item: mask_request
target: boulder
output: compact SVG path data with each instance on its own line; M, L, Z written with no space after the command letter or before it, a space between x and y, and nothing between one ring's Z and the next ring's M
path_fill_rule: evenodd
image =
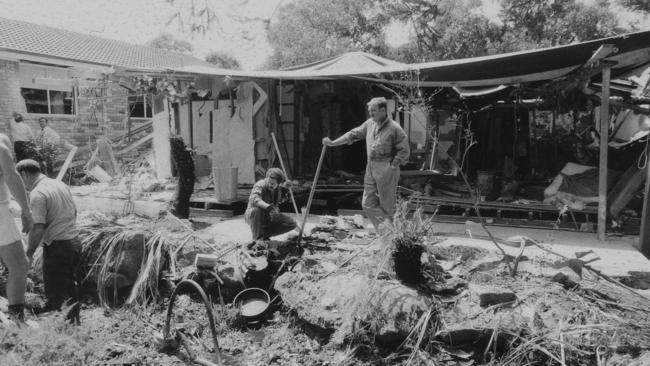
M354 332L357 320L369 326L377 341L384 344L394 344L403 341L424 313L429 310L434 303L433 298L421 294L416 290L395 281L373 280L367 276L357 272L342 273L325 277L311 275L307 272L287 272L278 278L274 287L281 295L285 305L296 311L299 318L330 333L336 331L333 341L339 344Z
M121 253L116 253L116 259L110 265L109 271L106 275L104 283L111 288L123 289L132 286L135 282L139 274L144 256L146 239L144 233L133 231L127 233L121 248ZM95 270L89 279L90 283L97 284L98 280L99 271ZM90 259L89 264L95 263L97 252Z

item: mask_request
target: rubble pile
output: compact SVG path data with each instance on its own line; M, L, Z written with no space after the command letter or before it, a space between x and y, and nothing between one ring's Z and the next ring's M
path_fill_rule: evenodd
M297 239L259 243L213 243L209 229L193 231L189 221L163 216L155 222L135 216L113 217L90 211L80 215L87 285L112 306L135 299L135 304L151 307L144 319L158 319L155 328L160 328L165 300L180 279L195 279L216 305L220 346L226 360L259 364L326 363L369 365L472 365L569 364L641 365L649 356L650 332L650 306L646 298L628 288L589 269L584 253L568 259L548 253L541 256L523 251L514 274L510 268L516 258L502 254L489 243L435 235L428 221L398 216L382 236L369 235L360 217L323 217L314 230L298 245ZM185 296L178 299L175 323L198 345L211 343L203 312L195 299ZM256 322L246 322L231 303L240 290L257 286L270 294L269 310ZM212 255L217 265L213 269L197 268L196 255ZM105 360L120 360L124 353L115 355L101 354ZM148 268L152 254L158 255L159 265ZM640 274L627 281L642 284L646 277ZM199 352L209 357L213 350L204 349Z
M596 360L611 360L611 364L623 365L622 357L630 353L639 355L648 349L650 338L650 306L644 297L586 270L578 271L557 258L533 259L523 256L517 275L511 276L507 261L497 251L448 243L444 238L419 238L403 234L396 237L380 237L350 252L345 252L350 246L339 242L332 245L332 252L304 256L302 261L290 271L281 275L274 286L284 303L303 322L327 336L330 344L375 349L380 353L357 352L356 357L367 362L377 362L376 356L392 364L480 365L485 364L545 364L549 362L560 362L570 365L596 364Z

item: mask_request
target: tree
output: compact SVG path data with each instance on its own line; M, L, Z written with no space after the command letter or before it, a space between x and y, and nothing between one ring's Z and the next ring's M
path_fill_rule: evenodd
M618 26L618 20L609 7L609 3L605 0L600 0L595 4L588 4L572 0L501 0L502 9L501 16L511 34L517 34L519 39L525 44L533 44L537 46L551 46L590 40L614 35L624 31Z
M170 34L165 33L155 38L147 43L148 46L165 50L187 54L191 54L193 50L191 43L181 40L177 39Z
M334 56L349 51L365 51L385 56L388 50L383 37L383 29L389 20L385 14L373 10L375 3L371 0L334 0L330 1L314 0L301 0L284 5L278 11L275 22L271 22L268 33L268 40L275 50L268 63L269 67L280 68L307 63Z
M462 58L490 54L494 48L494 43L499 41L503 33L502 27L477 11L480 2L462 0L458 1L450 0L385 0L380 2L384 12L392 17L410 25L415 36L410 47L401 47L402 51L411 48L411 54L407 61L414 56L420 61Z
M205 59L208 62L218 66L218 67L226 69L240 69L241 66L238 60L232 56L222 52L215 51L208 54Z
M623 6L632 10L648 12L650 12L650 1L646 0L619 0L620 4Z

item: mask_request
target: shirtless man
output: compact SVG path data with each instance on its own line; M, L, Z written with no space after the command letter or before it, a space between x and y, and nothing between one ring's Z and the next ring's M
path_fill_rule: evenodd
M12 195L22 208L22 220L23 232L30 232L33 222L27 195L24 184L15 167L11 152L11 142L7 135L0 134L0 261L9 271L6 290L9 306L9 312L12 319L20 321L24 321L24 306L28 261L22 241L21 234L8 207Z

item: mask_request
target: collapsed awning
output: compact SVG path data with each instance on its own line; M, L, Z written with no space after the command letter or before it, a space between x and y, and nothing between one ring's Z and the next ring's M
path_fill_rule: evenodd
M412 64L403 64L384 59L383 63L367 60L363 62L351 61L352 57L347 57L347 61L330 59L288 70L245 71L219 69L206 66L189 66L171 69L175 72L227 76L237 79L262 78L293 80L307 80L353 78L375 82L383 82L395 84L416 84L423 87L485 87L551 80L562 77L584 65L602 45L612 44L616 51L605 59L617 63L612 69L612 77L639 72L650 64L650 30L580 43L541 49L462 59Z

